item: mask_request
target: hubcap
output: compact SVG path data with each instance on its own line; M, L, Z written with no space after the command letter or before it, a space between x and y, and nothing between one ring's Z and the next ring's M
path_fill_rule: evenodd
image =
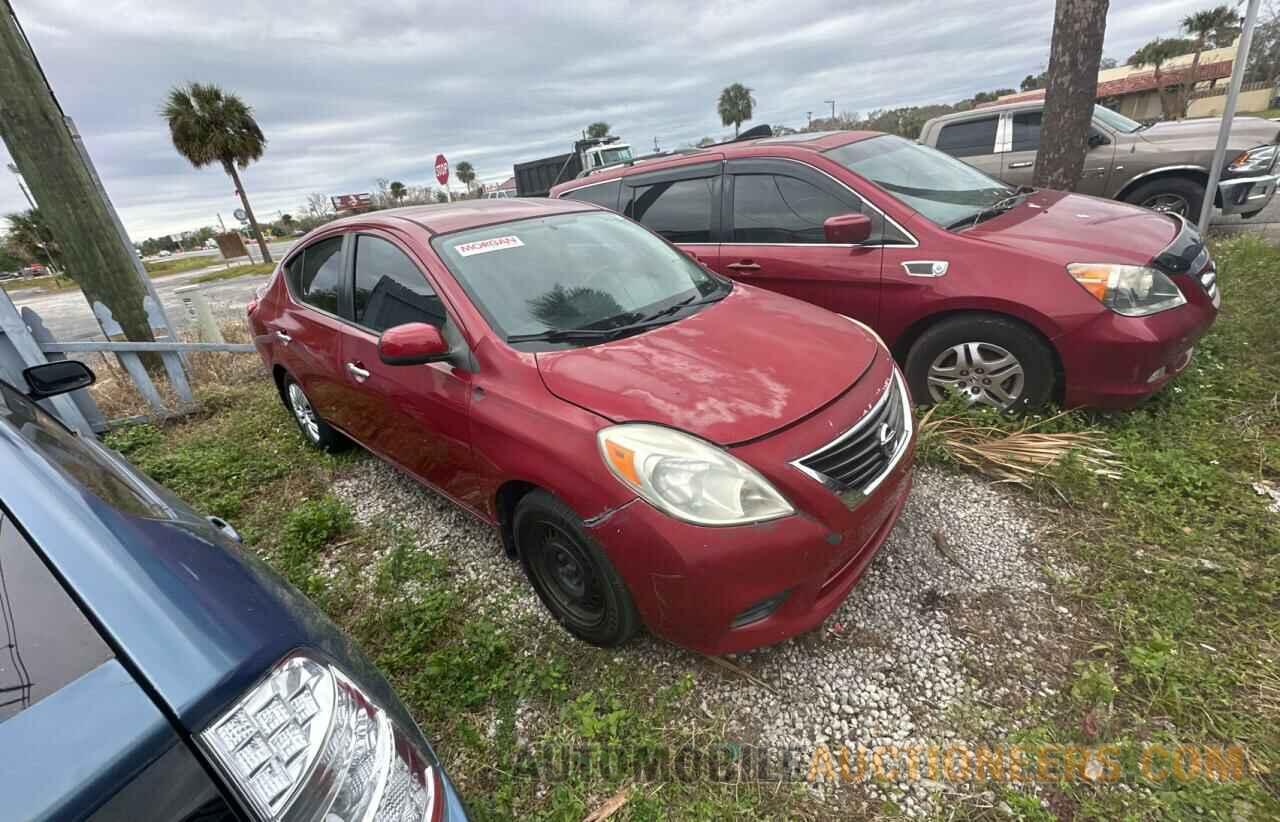
M1025 386L1025 375L1021 363L1008 351L1000 346L985 342L967 342L950 347L936 357L928 372L928 386L931 397L936 402L943 401L951 392L960 392L970 404L984 404L1003 409L1011 408L1022 396Z
M309 438L313 441L319 441L319 425L315 414L306 396L298 384L290 383L288 390L289 400L296 419Z
M582 628L592 628L604 619L606 607L601 585L594 566L584 549L555 523L543 521L531 531L535 544L530 546L530 568L533 577L559 617Z
M1171 213L1186 217L1189 207L1187 200L1180 194L1164 193L1151 196L1141 202L1141 206L1157 211Z

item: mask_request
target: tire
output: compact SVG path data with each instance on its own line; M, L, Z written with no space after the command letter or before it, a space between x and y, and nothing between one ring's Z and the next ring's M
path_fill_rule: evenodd
M350 441L316 414L300 384L290 376L285 375L281 385L282 400L298 427L304 439L310 446L326 452L335 452L343 450L350 446Z
M1194 221L1198 219L1205 194L1205 186L1196 180L1185 177L1165 177L1140 185L1125 196L1127 202L1160 211L1167 211L1180 214L1189 220Z
M611 563L572 510L555 496L543 490L534 490L522 498L517 506L513 522L516 548L527 577L545 606L562 626L577 638L600 647L613 647L623 644L635 635L640 626L639 616L627 587Z
M1013 320L991 315L973 314L954 317L931 327L915 341L907 355L905 373L915 402L931 404L945 398L951 390L961 390L971 404L983 404L1014 412L1039 407L1049 400L1055 384L1054 358L1046 343L1028 328Z

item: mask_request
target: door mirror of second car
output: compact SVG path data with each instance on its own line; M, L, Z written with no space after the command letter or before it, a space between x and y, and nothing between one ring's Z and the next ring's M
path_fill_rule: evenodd
M1091 130L1087 139L1088 146L1090 149L1109 144L1110 140L1100 131L1095 129Z
M415 322L401 325L388 329L381 334L378 343L379 356L384 363L390 365L413 365L440 361L446 359L450 353L449 347L438 328L426 323Z
M872 225L869 217L863 214L854 213L833 216L825 220L823 225L826 242L834 244L862 244L870 238Z
M65 360L28 367L22 372L29 389L28 394L32 399L41 399L88 387L96 381L95 373L87 366L77 360Z

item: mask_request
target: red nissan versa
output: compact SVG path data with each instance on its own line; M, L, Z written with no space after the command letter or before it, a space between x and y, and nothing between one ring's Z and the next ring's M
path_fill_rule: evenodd
M643 623L656 634L705 653L720 654L770 644L814 627L842 601L885 539L908 496L914 432L909 395L889 352L866 326L795 299L721 278L637 224L593 205L555 200L487 200L373 213L333 222L313 232L282 262L248 314L256 344L308 442L327 449L352 439L499 528L505 548L519 559L545 606L573 635L606 647L623 642Z
M1219 301L1214 267L1197 232L1179 218L1112 201L1051 191L1015 190L945 154L900 138L871 132L827 132L747 140L620 167L555 187L552 196L593 202L621 212L668 238L723 275L814 303L869 324L891 345L916 400L939 400L949 391L961 391L969 400L1007 409L1034 407L1053 397L1070 406L1129 407L1156 391L1189 363L1193 347L1215 318Z

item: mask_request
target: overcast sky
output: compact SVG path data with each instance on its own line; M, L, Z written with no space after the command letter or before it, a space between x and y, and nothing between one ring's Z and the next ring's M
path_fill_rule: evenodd
M883 3L795 0L676 3L573 2L487 3L340 2L189 2L177 0L12 0L65 112L75 119L114 203L135 240L226 220L238 205L229 180L219 168L192 169L173 149L158 110L169 87L187 81L215 82L250 103L270 143L263 158L243 175L259 219L273 220L279 211L299 213L308 191L335 194L368 191L379 176L415 185L429 183L435 154L471 162L484 182L498 182L510 175L512 163L563 152L586 124L602 119L638 149L669 148L725 133L714 110L719 90L733 81L752 87L758 106L753 122L802 126L809 110L820 117L833 97L840 112L957 100L999 86L1012 87L1047 64L1053 0L935 0ZM1181 18L1210 0L1112 0L1104 54L1122 60L1151 37L1174 33ZM14 177L0 176L0 214L26 208Z

